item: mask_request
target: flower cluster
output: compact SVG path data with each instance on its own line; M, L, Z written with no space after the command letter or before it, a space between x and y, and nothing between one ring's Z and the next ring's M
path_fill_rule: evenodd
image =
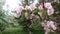
M28 10L32 11L37 8L35 5L36 4L31 3L33 4L30 4L28 7L26 4L25 9L23 6L19 6L17 9L17 16L18 18L21 14L22 10ZM47 13L49 16L53 14L54 13L54 9L51 4L52 3L44 3L44 7L47 9ZM38 6L39 11L40 10L41 10L45 9L43 7L43 3L42 3Z
M47 7L47 13L49 16L53 14L54 13L54 9L51 4L52 3L45 3L44 5L46 9Z
M48 34L50 32L55 32L53 31L57 29L57 28L54 23L56 22L50 21L46 21L45 19L45 21L41 23L42 27L44 27L45 33L46 34Z
M28 7L26 4L25 9L23 6L19 6L17 9L16 16L18 18L21 16L22 10L31 10L29 11L33 12L34 9L38 8L39 10L44 10L43 5L43 3L41 3L37 8L34 4L30 4ZM48 34L50 32L55 32L53 31L57 29L56 25L55 27L55 22L50 20L48 21L44 20L46 21L43 21L41 24L43 28L44 26L45 34ZM50 16L54 13L54 9L51 4L52 3L44 3L44 7L48 10L46 11L48 15L49 16ZM28 14L30 13L26 12L25 15L25 16L28 20L29 17L30 19L35 18L39 19L41 15L43 12L42 11L39 13L37 10L38 14L40 14L39 16L33 13L31 13L28 17ZM42 15L42 17L43 17L43 16Z
M25 9L23 6L19 6L17 9L16 16L15 17L19 18L21 15L22 10L30 10L31 11L35 9L37 7L33 4L32 4L28 6L25 6Z

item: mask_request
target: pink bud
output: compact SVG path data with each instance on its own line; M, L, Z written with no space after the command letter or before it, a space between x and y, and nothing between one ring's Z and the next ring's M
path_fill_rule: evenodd
M41 3L41 6L40 4L38 8L41 10L43 10L43 5Z

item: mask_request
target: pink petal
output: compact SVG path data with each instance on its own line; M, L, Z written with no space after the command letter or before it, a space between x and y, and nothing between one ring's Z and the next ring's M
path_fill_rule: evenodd
M17 9L16 17L19 18L21 15L22 9L23 11L23 6L19 6Z
M39 5L38 9L39 8L41 10L43 10L43 5Z
M47 13L48 15L52 15L54 13L54 9L52 8L48 9L47 8Z

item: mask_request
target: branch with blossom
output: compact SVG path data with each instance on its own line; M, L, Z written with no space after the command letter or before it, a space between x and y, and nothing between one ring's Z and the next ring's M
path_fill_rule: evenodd
M45 21L41 23L42 27L44 27L45 33L46 34L48 34L50 32L55 32L53 31L57 29L57 28L55 24L54 23L56 22L50 21L46 21L45 19Z
M39 13L40 11L43 12L44 8L43 9L43 4L42 3L37 7L33 4L28 5L30 6L26 5L25 8L23 6L19 6L17 10L16 17L19 18L21 16L22 12L22 10L31 10L29 11L33 13L29 15L30 16L25 16L31 19L34 18L39 19L40 17L32 12L34 12L35 9L39 9L39 12L37 11L38 14L40 14L40 16L44 13L41 14ZM43 28L44 26L45 34L48 34L50 32L54 32L57 28L54 23L55 23L55 22L51 20L52 21L46 21L46 23L43 21L41 24ZM54 14L54 9L51 4L52 3L46 2L48 3L44 3L44 7L48 10L46 10L48 16L52 16L50 15ZM43 11L41 11L41 10L42 10ZM26 15L26 14L25 13L25 15ZM42 15L42 17L43 17L43 16Z

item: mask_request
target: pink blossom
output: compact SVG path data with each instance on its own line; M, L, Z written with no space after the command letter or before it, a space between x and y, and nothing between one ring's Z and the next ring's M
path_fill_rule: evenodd
M40 4L38 8L41 10L43 10L43 4Z
M53 31L57 29L57 28L54 23L56 22L51 21L47 21L46 25L43 21L42 23L42 27L44 27L45 33L46 34L48 34L50 32L55 32ZM52 29L51 30L51 28L52 28Z
M53 24L50 25L53 30L56 30L57 29L55 25Z
M48 31L49 30L49 26L47 25L45 25L44 30Z
M52 3L44 3L45 8L47 8L47 13L49 16L53 14L54 13L54 9L51 4Z
M54 9L52 7L47 9L47 13L48 15L52 15L54 13Z
M19 18L21 15L22 10L24 9L23 6L19 6L17 9L16 16L16 18Z
M50 31L49 26L46 25L44 28L45 32L45 34L48 34Z
M57 29L53 21L49 21L48 20L47 25L53 29L54 30L56 30Z
M27 9L32 11L33 10L36 8L35 4L29 4L31 5L24 7Z
M30 6L29 6L31 11L35 9L36 8L35 4L30 4Z
M47 2L48 3L44 3L45 8L47 8L47 9L51 7L52 7L51 3Z

